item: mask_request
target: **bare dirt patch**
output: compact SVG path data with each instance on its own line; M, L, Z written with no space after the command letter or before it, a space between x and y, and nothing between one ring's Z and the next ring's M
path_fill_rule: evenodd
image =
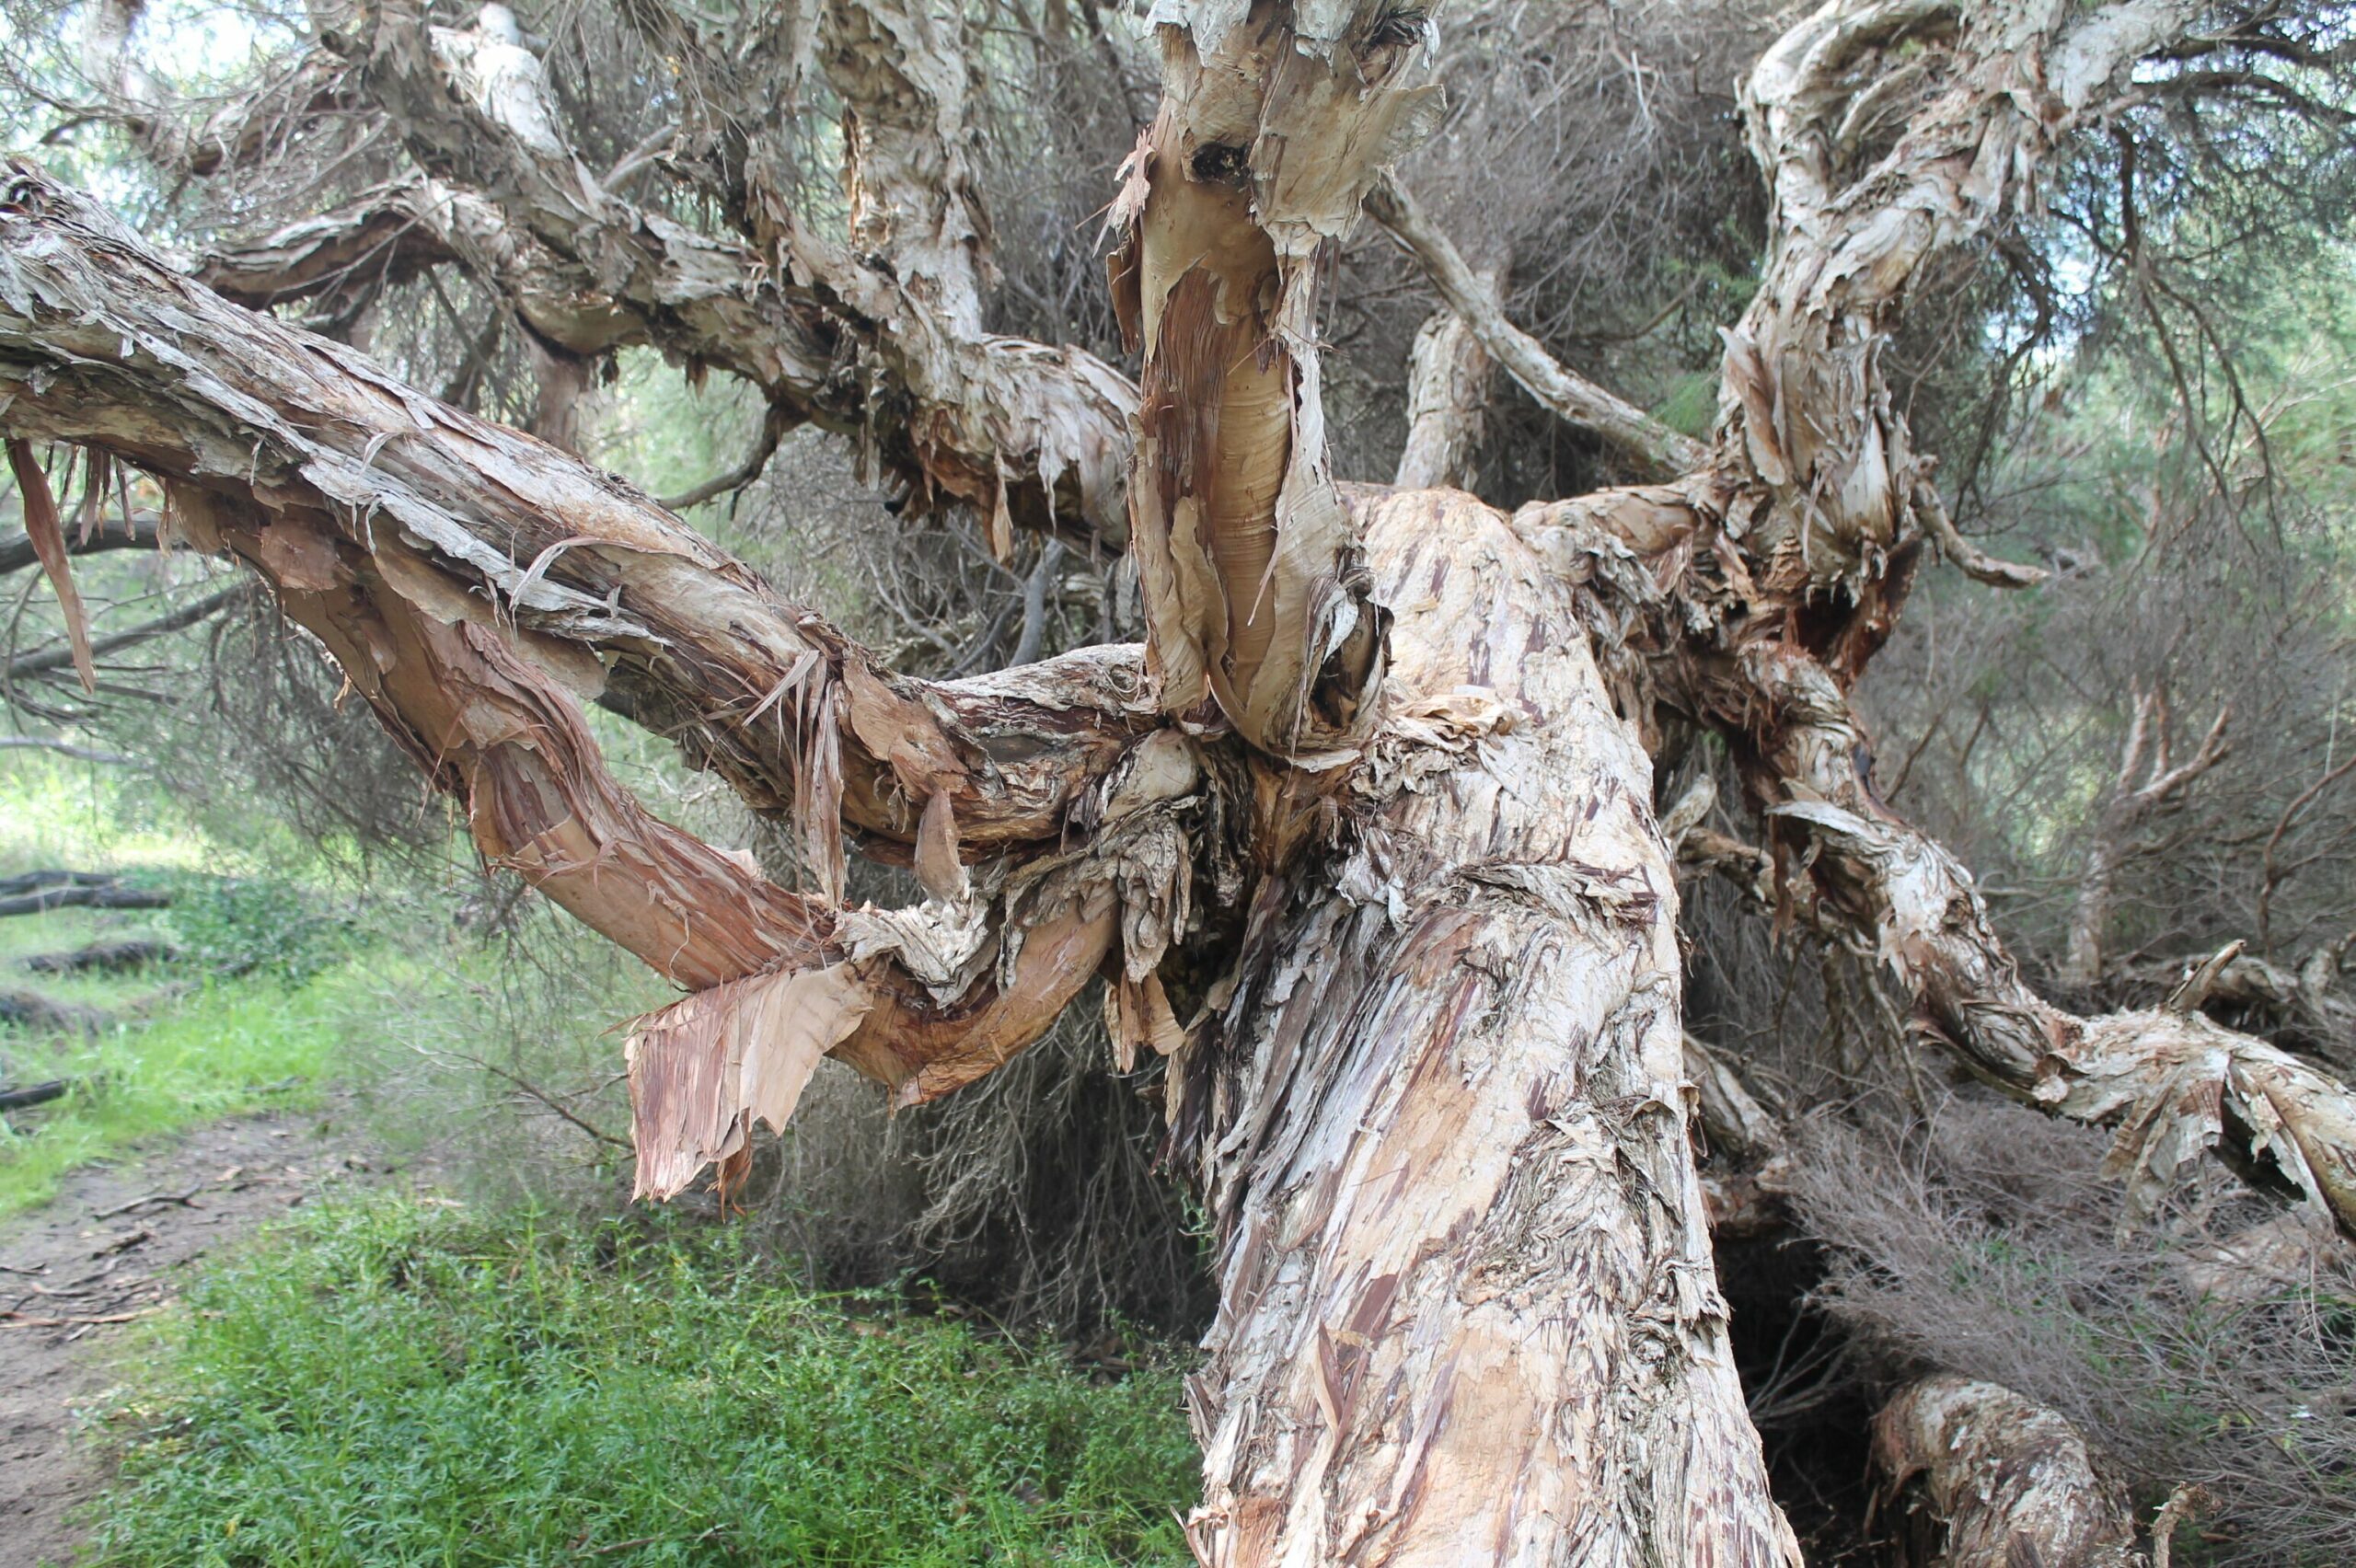
M270 1113L201 1127L125 1159L82 1169L65 1177L54 1200L36 1210L0 1220L0 1568L30 1568L66 1562L86 1533L76 1513L110 1479L103 1451L77 1432L81 1414L121 1373L116 1358L125 1326L168 1307L196 1262L335 1184L387 1180L375 1154L333 1106L325 1111Z

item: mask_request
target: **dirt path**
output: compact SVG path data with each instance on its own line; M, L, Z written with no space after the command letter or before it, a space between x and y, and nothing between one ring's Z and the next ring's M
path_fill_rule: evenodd
M201 1128L137 1156L71 1173L49 1205L0 1221L0 1568L29 1568L65 1562L85 1533L72 1516L108 1480L104 1460L75 1431L78 1414L115 1379L110 1362L124 1331L120 1319L151 1313L178 1295L191 1264L332 1184L384 1179L361 1139L333 1110L240 1118Z

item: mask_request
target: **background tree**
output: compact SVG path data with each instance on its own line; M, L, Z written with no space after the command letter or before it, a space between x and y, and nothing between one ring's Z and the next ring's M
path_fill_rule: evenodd
M461 804L477 846L691 993L632 1036L641 1189L745 1180L754 1121L782 1124L823 1052L918 1102L981 1078L1046 1031L1101 972L1116 1062L1166 1057L1167 1152L1204 1196L1222 1291L1195 1414L1207 1451L1197 1547L1210 1562L1438 1561L1795 1556L1751 1422L1798 1403L1781 1368L1742 1385L1713 1258L1791 1192L1814 1235L1871 1261L1884 1249L1839 1203L1812 1110L1935 1126L1918 1044L2050 1113L2119 1129L2108 1160L2148 1224L2260 1220L2198 1170L2204 1149L2345 1229L2356 1215L2356 1110L2326 1066L2345 1045L2338 741L2346 605L2296 563L2335 556L2337 491L2279 460L2330 423L2303 377L2258 375L2267 339L2227 323L2213 274L2266 219L2283 297L2320 292L2345 167L2347 19L2330 6L1834 3L1796 19L1714 7L1487 7L1448 26L1396 5L1159 6L1160 107L1139 49L1098 8L843 3L723 16L646 6L431 18L399 4L257 23L258 64L218 99L159 79L134 9L18 23L75 48L24 67L27 94L125 137L156 173L147 226L205 250L191 276L28 165L5 201L0 359L27 534L63 590L78 515L133 533L142 498L177 536L259 573L413 762ZM750 489L800 425L844 437L894 512L940 530L898 543L862 586L928 654L881 658L611 476L569 456L597 368L641 346L747 387L750 457L671 498L681 510ZM2018 1419L2022 1389L1985 1378L1904 1394L1874 1432L1896 1485L1920 1471L1955 1560L2023 1541L2057 1561L2131 1549L2126 1502L2091 1459L2021 1493L1956 1483L1955 1423L2017 1445L2100 1401ZM1968 657L1888 639L1930 551L1997 588L2037 583L1960 530L2013 525L2106 428L2151 503L2017 600L1933 591L1938 626L1964 617ZM2004 910L1890 802L1935 788L1926 818L1977 848L2007 816L1982 790L2051 790L2008 852L2112 891L2062 920L2096 932L2055 1004L2005 946L2052 913ZM658 732L783 828L766 874L651 815L602 763L585 702ZM2228 591L2274 657L2215 744L2171 736L2199 777L2144 767L2176 714L2222 711L2232 641L2073 644L2053 621L2149 608L2160 584L2200 628ZM1694 898L1705 935L1753 901L1830 955L1795 1030L1738 1032L1788 1016L1757 929L1702 946L1685 1032L1673 857L1727 883ZM2141 913L2141 879L2251 864L2249 914L2210 894ZM847 840L930 895L883 910L848 897ZM2084 741L1979 749L2045 700ZM1852 703L1861 691L1920 740L1884 770ZM1335 475L1390 474L1413 421L1416 478L1484 491L1348 488ZM2075 665L2042 692L2012 650L2057 642ZM1122 165L1108 288L1087 234ZM1482 409L1484 355L1530 394ZM1435 294L1451 314L1399 375ZM34 438L89 452L41 474ZM1688 1118L1712 1129L1706 1197ZM1935 1333L1881 1343L1936 1362ZM1432 76L1474 84L1443 111Z

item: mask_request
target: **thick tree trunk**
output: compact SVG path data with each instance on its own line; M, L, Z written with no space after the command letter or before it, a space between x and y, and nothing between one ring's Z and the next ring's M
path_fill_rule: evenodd
M1797 1548L1773 1502L1731 1360L1688 1130L1673 876L1652 816L1650 763L1597 678L1567 591L1496 513L1460 494L1425 493L1373 503L1366 521L1378 594L1403 610L1394 628L1390 717L1351 786L1352 833L1331 866L1254 908L1245 973L1207 1059L1189 1062L1180 1129L1196 1148L1219 1228L1222 1304L1194 1395L1207 1449L1205 1503L1191 1525L1204 1560L1219 1565L1796 1563Z
M971 505L1002 543L1014 521L1131 538L1147 602L1148 651L1101 648L977 682L905 681L637 494L538 443L435 405L348 350L226 306L29 170L0 199L0 383L8 433L88 444L161 477L181 533L265 576L435 783L463 799L479 845L694 994L638 1025L629 1046L645 1191L739 1170L753 1121L781 1122L818 1054L833 1052L915 1100L974 1079L1030 1042L1094 973L1109 980L1117 1052L1170 1052L1173 1154L1199 1173L1216 1222L1225 1290L1196 1398L1207 1486L1192 1535L1212 1563L1793 1563L1731 1366L1692 1151L1670 866L1651 813L1646 738L1687 723L1724 733L1776 834L1777 898L1882 954L1934 1032L1992 1078L2075 1116L2126 1124L2121 1154L2146 1196L2202 1144L2285 1175L2356 1227L2356 1110L2338 1084L2179 1009L2079 1020L2023 986L1961 867L1879 804L1845 692L1889 628L1926 535L1982 575L2017 582L1946 532L1878 363L1914 273L2017 209L2026 178L2191 5L1831 0L1770 52L1749 87L1750 126L1777 213L1764 285L1727 346L1720 443L1709 455L1547 361L1403 203L1383 208L1482 341L1550 405L1683 481L1499 515L1456 493L1349 498L1328 471L1319 387L1317 264L1426 113L1425 10L1376 0L1161 0L1166 97L1115 206L1114 301L1144 357L1138 391L1091 358L980 331L987 229L964 164L964 91L930 9L895 0L832 0L816 11L847 121L856 254L800 223L750 152L714 173L740 232L703 236L598 182L563 142L536 59L493 25L433 29L407 0L374 9L349 58L434 181L213 269L258 301L318 286L372 245L528 280L573 353L643 340L759 382L774 411L852 432L924 502ZM667 732L758 808L796 813L817 886L792 893L651 815L604 770L579 710L595 699ZM916 870L934 901L911 911L842 906L843 835ZM699 47L676 11L637 8L686 60ZM1715 1083L1720 1119L1772 1148L1735 1094ZM411 237L420 200L452 218Z

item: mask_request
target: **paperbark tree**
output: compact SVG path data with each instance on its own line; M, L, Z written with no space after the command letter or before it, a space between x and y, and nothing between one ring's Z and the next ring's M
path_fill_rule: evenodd
M634 166L591 173L503 6L454 29L388 2L320 31L321 76L378 106L417 173L184 276L87 202L19 164L0 196L0 425L17 445L31 544L64 543L29 441L70 443L161 480L173 537L258 572L434 783L462 801L477 845L689 993L629 1035L641 1193L742 1174L755 1122L782 1125L820 1055L837 1055L910 1103L959 1089L1020 1052L1100 973L1117 1059L1167 1055L1172 1156L1206 1194L1223 1286L1193 1410L1207 1458L1193 1542L1212 1564L1795 1562L1731 1360L1690 1136L1699 1103L1770 1142L1731 1067L1689 1094L1670 846L1655 816L1651 751L1701 729L1726 739L1767 829L1771 895L1823 935L1880 956L1930 1036L1994 1081L2060 1113L2121 1127L2117 1159L2144 1201L2206 1149L2356 1226L2356 1101L2312 1066L2177 1009L2086 1020L2050 1007L2022 982L1964 869L1882 803L1847 693L1889 631L1927 546L1991 583L2033 581L1956 536L1884 376L1888 342L1924 270L2024 211L2042 168L2159 54L2200 47L2198 5L1830 0L1769 50L1745 88L1746 128L1774 206L1761 290L1727 339L1718 432L1696 444L1550 361L1383 174L1432 112L1428 11L1392 0L1160 0L1163 95L1111 205L1113 298L1140 372L986 329L990 226L971 177L970 54L951 6L827 0L733 52L664 6L623 7L700 86L664 156L729 217L715 236L623 195ZM645 342L757 386L772 419L843 431L925 512L970 510L1003 550L1020 525L1135 556L1147 637L966 681L906 679L611 475L402 386L354 350L243 307L330 294L364 253L393 268L465 267L567 353ZM1320 257L1372 198L1479 344L1530 392L1663 481L1502 513L1459 491L1346 488L1331 472L1321 394ZM581 710L594 701L653 728L803 836L814 885L792 891L652 815L604 769ZM777 82L823 79L840 110L848 232L826 233L779 182ZM903 911L846 904L845 846L913 869L931 899ZM153 93L118 72L126 118L154 123Z

